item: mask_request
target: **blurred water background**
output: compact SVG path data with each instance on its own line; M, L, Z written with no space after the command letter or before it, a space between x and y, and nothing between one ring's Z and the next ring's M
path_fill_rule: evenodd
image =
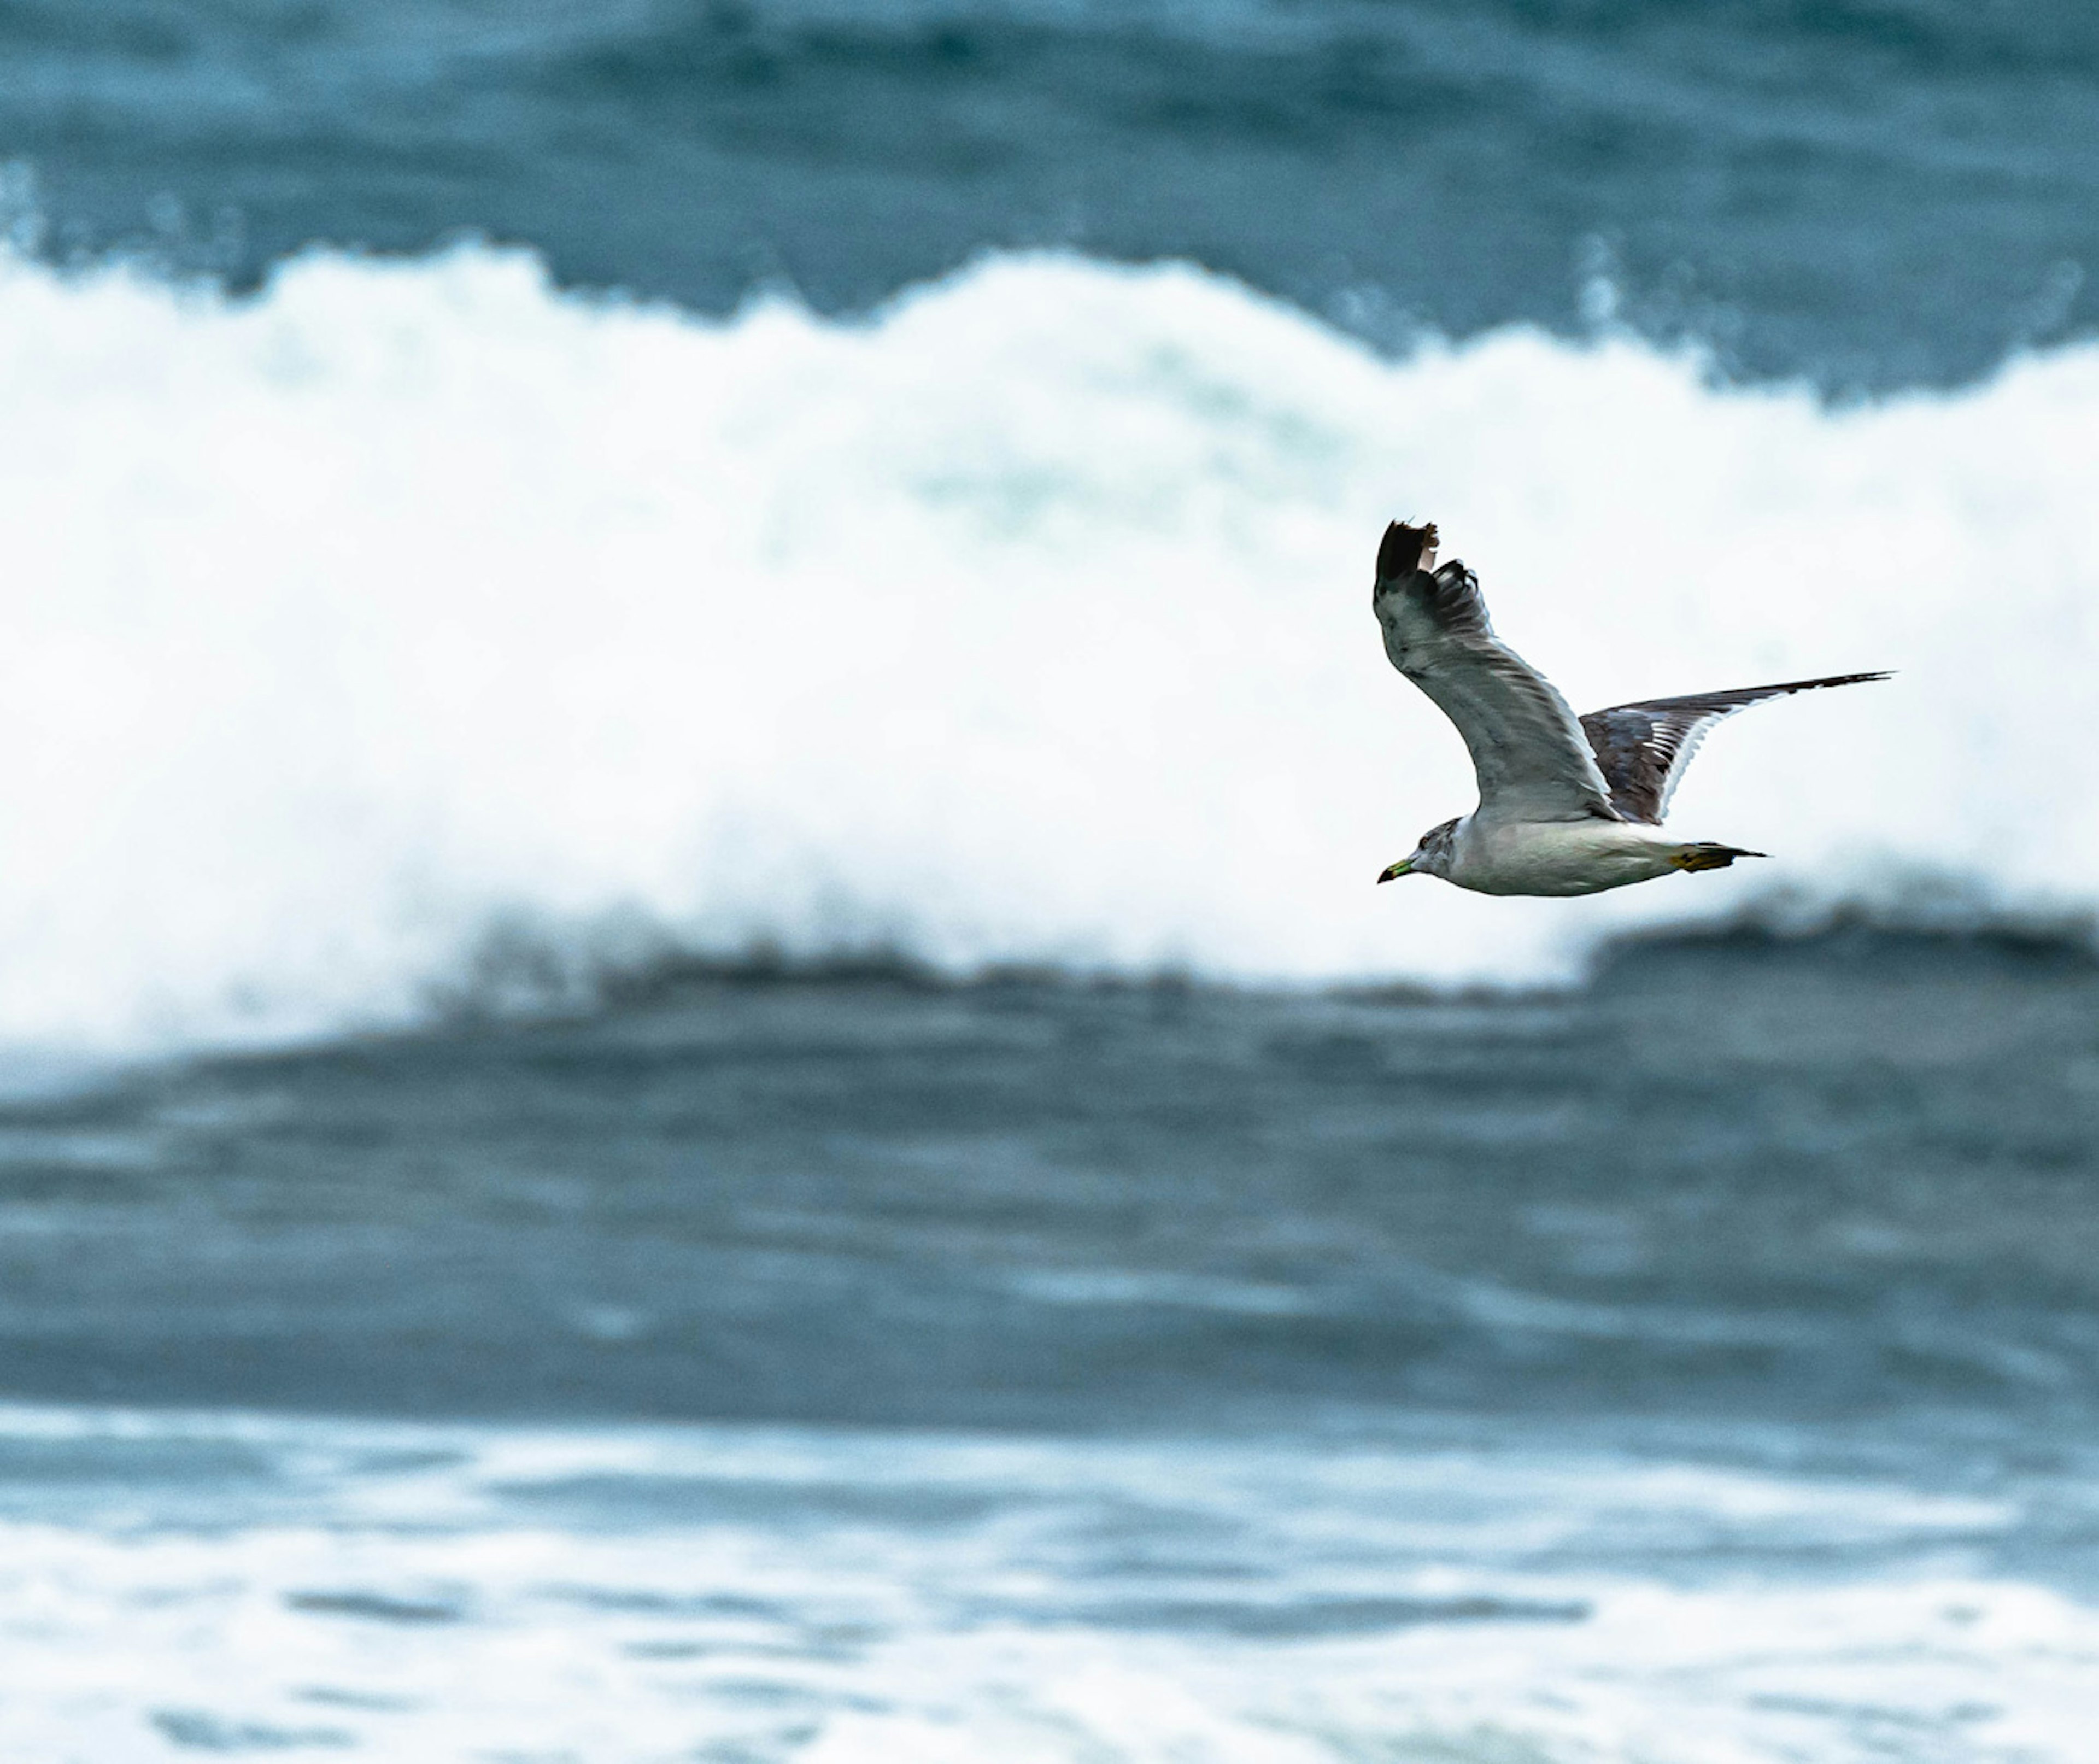
M1376 0L780 0L574 7L462 0L28 0L0 11L0 1753L36 1764L306 1753L400 1760L1452 1764L2019 1764L2088 1757L2099 1692L2099 600L2090 479L2099 415L2099 22L2075 6L1375 3ZM1873 666L1899 680L1758 712L1701 754L1674 821L1776 858L1584 902L1494 901L1370 878L1472 796L1455 737L1384 662L1366 605L1371 548L1390 516L1432 517L1483 576L1500 625L1585 708L1635 696Z

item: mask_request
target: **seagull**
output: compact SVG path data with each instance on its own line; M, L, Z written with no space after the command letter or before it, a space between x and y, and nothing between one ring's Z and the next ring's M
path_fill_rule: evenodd
M1391 523L1380 548L1372 601L1389 660L1447 715L1465 741L1474 763L1481 801L1473 812L1432 827L1411 854L1380 873L1379 883L1419 873L1472 891L1501 895L1579 896L1653 879L1674 872L1726 869L1738 858L1767 856L1730 844L1674 842L1657 832L1675 787L1703 739L1718 723L1754 703L1804 691L1885 680L1887 672L1850 674L1615 706L1577 719L1557 689L1494 635L1476 574L1457 559L1436 568L1437 526Z

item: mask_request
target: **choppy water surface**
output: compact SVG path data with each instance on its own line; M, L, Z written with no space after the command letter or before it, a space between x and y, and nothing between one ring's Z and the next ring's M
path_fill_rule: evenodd
M0 147L36 170L50 249L60 256L121 244L244 278L314 242L420 253L464 231L537 246L563 279L727 310L755 286L793 287L822 310L860 309L990 250L1061 245L1113 260L1192 259L1391 341L1421 325L1459 337L1523 320L1573 328L1617 279L1627 312L1653 335L1704 335L1745 371L1882 389L1972 377L2013 349L2091 328L2099 131L2099 26L2075 3L1978 7L1951 0L1762 6L1392 0L746 0L487 9L469 0L321 0L291 9L181 0L30 0L0 20L13 77L0 98Z
M563 1026L450 1033L178 1068L20 1097L7 1111L0 1353L20 1403L0 1419L6 1705L36 1757L327 1746L390 1757L1124 1758L2075 1758L2099 1653L2099 1390L2092 1194L2099 1131L2099 974L2063 948L1851 935L1791 946L1754 939L1630 950L1584 992L1465 1002L1005 983L681 981L656 1002ZM116 1666L86 1641L115 1628L129 1639Z
M506 1764L2083 1764L2099 1676L2099 992L2089 927L2099 909L2099 563L2092 512L2099 42L2088 8L1912 0L1771 7L1345 0L623 0L587 8L443 0L22 0L0 17L0 1757L34 1764L307 1754ZM1459 742L1384 663L1366 602L1375 537L1393 515L1433 518L1483 578L1500 627L1583 709L1639 697L1871 668L1894 681L1756 712L1708 745L1676 803L1682 831L1772 851L1769 863L1570 903L1493 900L1369 878L1472 797Z
M296 1407L1054 1426L1262 1414L1268 1400L1556 1414L1899 1415L1912 1408L2084 1416L2096 1299L2090 1155L2099 1133L2099 980L2062 950L1835 942L1661 946L1621 958L1591 992L1470 1003L1012 983L956 989L882 983L713 985L689 1001L553 1027L376 1041L251 1061L152 1070L107 1092L15 1105L4 1143L12 1173L3 1326L14 1390L187 1404L268 1401Z
M1958 1493L1918 1489L1898 1476L1707 1463L1509 1439L1490 1426L1380 1440L1102 1440L838 1428L540 1429L363 1425L26 1409L0 1413L10 1506L33 1478L35 1520L0 1521L0 1690L15 1757L164 1759L216 1752L348 1754L389 1759L1204 1760L1531 1759L2075 1759L2083 1756L2099 1623L2019 1551L2093 1528L2092 1482L2032 1467Z

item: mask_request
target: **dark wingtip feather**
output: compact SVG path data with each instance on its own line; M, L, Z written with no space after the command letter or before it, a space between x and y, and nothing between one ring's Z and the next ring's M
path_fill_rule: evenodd
M1896 670L1862 672L1824 678L1800 683L1800 689L1881 681L1894 678Z
M1388 526L1379 550L1376 572L1379 580L1394 580L1412 574L1419 566L1424 552L1434 548L1437 542L1437 528L1432 521L1417 526L1396 521Z
M1853 673L1780 683L1762 689L1767 696L1777 696L1815 689L1882 681L1894 677L1893 671Z

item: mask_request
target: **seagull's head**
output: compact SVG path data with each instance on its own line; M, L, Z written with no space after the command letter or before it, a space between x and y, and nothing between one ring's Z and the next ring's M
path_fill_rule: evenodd
M1412 855L1387 868L1377 878L1380 884L1410 873L1424 873L1447 879L1458 820L1454 819L1439 824L1423 835Z

